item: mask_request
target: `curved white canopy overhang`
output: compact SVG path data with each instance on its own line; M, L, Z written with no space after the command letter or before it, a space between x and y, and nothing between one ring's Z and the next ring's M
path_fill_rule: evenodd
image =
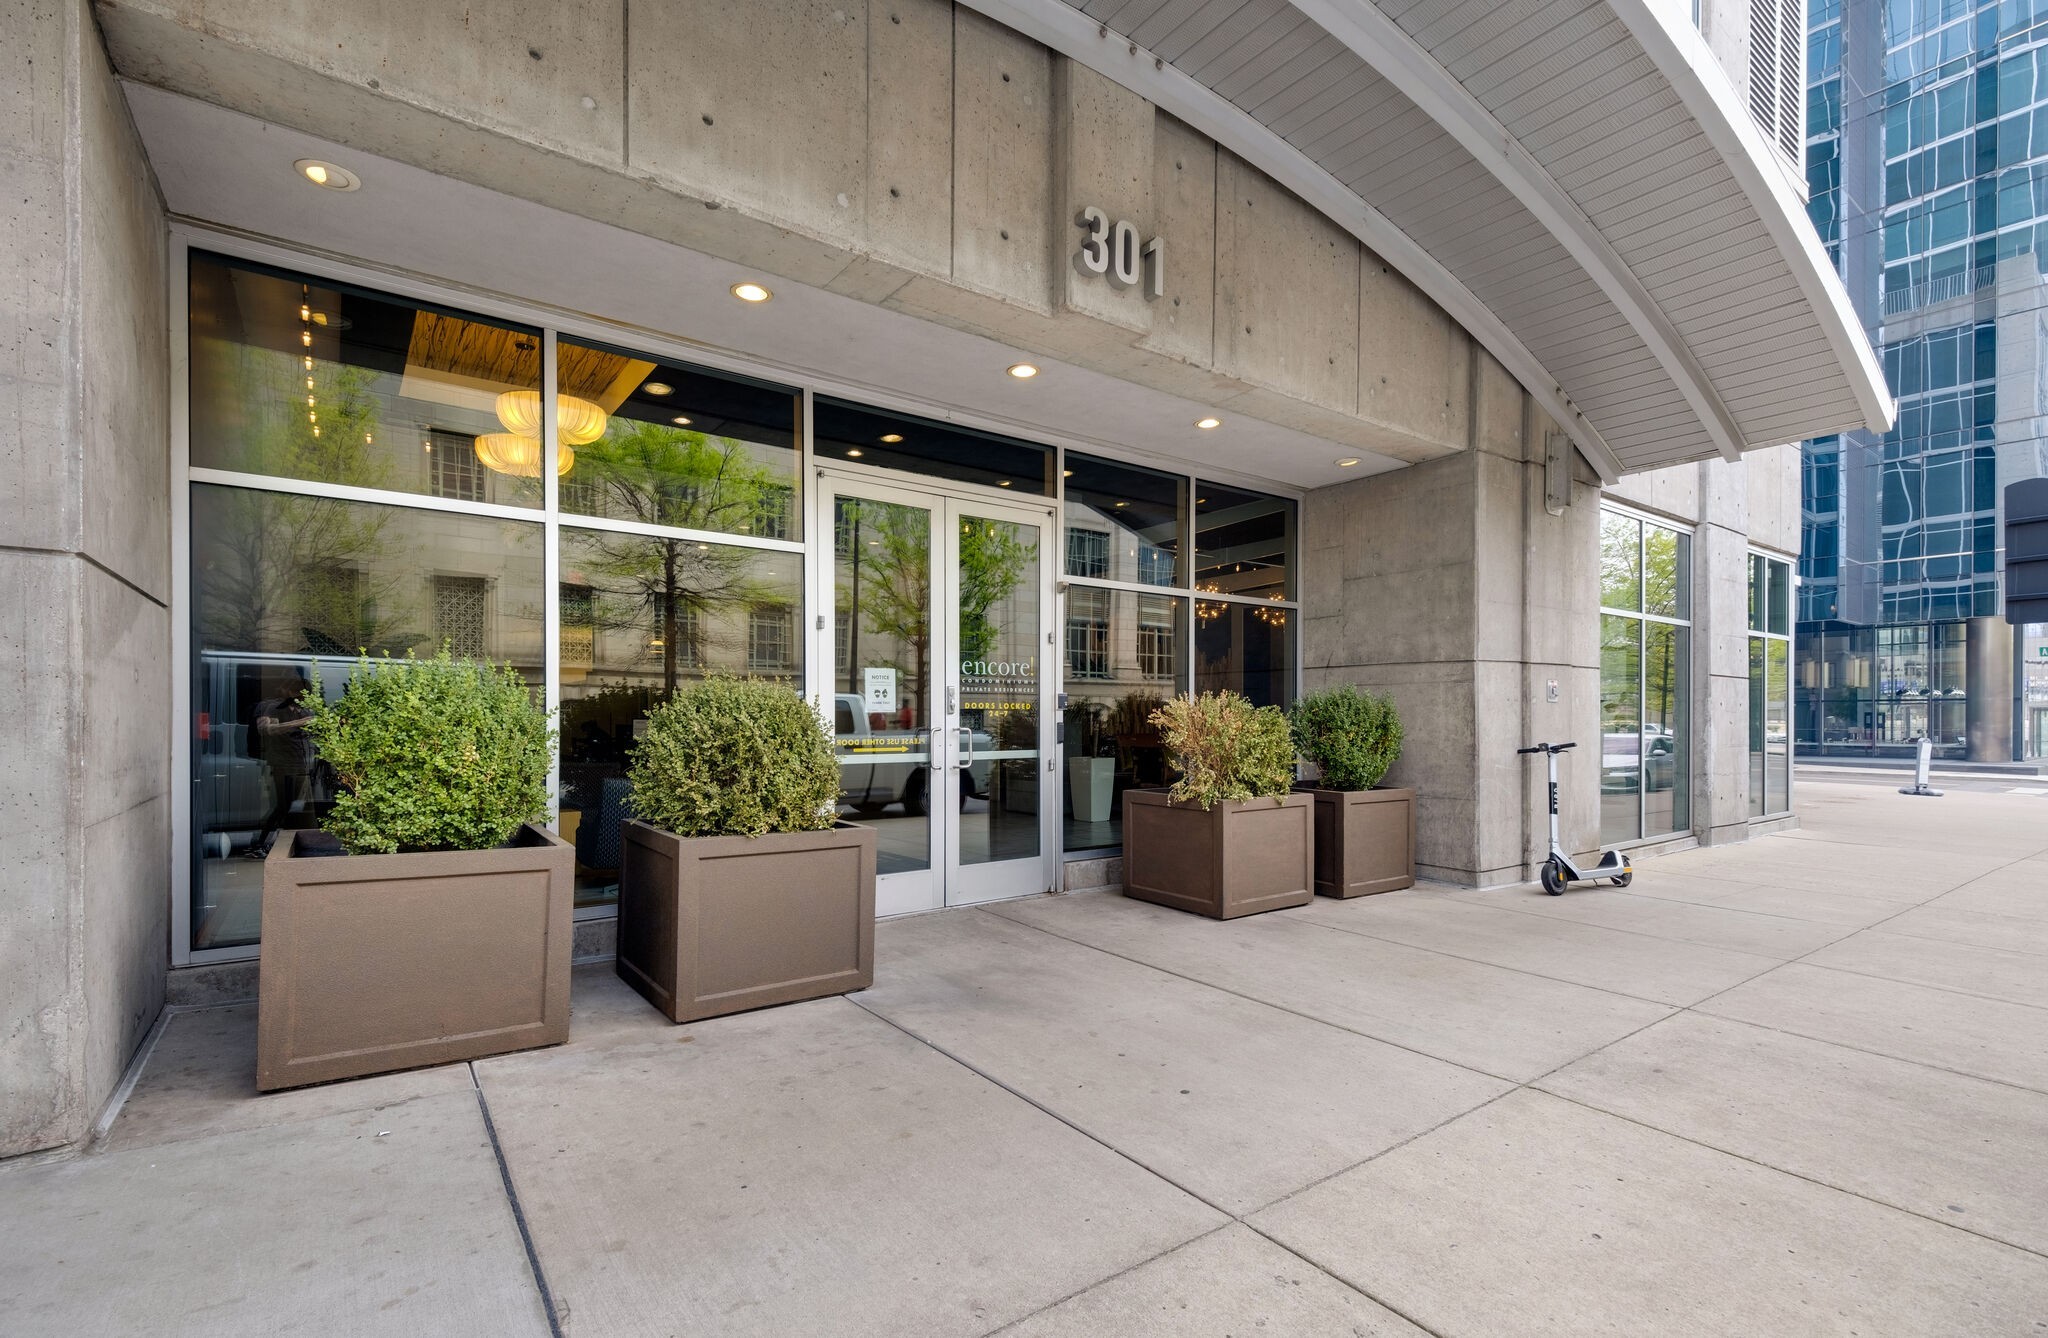
M1212 137L1345 227L1448 311L1516 376L1605 478L1856 428L1886 430L1895 411L1874 354L1781 166L1695 29L1649 0L966 0L962 2L1116 80Z

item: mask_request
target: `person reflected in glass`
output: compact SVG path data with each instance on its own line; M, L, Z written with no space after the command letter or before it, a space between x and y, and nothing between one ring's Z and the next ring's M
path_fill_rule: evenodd
M304 673L294 670L279 695L259 701L255 709L255 738L258 757L268 766L275 800L259 834L244 853L245 858L265 859L276 834L298 803L307 798L314 760L313 741L305 730L313 715L301 700L310 688Z

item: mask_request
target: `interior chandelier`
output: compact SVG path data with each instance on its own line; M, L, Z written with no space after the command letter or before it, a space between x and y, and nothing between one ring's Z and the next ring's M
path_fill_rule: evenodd
M541 441L515 433L493 433L478 436L475 440L475 452L481 462L495 472L519 477L536 478L540 472ZM565 444L559 447L556 472L558 476L567 474L574 465L574 451Z
M542 402L538 390L505 391L495 398L495 413L508 431L477 436L474 447L479 460L493 471L520 477L538 477L540 469L542 422ZM558 476L569 473L575 460L573 447L586 445L604 436L609 418L601 406L573 395L557 395Z

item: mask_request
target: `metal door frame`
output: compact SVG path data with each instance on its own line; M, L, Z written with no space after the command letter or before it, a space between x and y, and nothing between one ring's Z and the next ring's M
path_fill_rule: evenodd
M856 466L815 467L812 533L818 554L810 597L815 615L808 630L806 688L833 727L825 704L836 696L836 500L843 496L918 507L932 516L929 690L933 696L927 765L949 783L927 785L930 856L928 869L877 876L877 914L887 916L1038 894L1057 887L1060 856L1057 697L1058 667L1055 589L1059 506L1053 499L1019 499L990 488L939 485L924 477ZM955 775L971 759L961 750L958 726L961 680L958 650L959 524L963 515L1030 525L1040 530L1038 573L1040 619L1038 691L1039 749L1041 762L1038 857L967 866L960 862L960 820Z

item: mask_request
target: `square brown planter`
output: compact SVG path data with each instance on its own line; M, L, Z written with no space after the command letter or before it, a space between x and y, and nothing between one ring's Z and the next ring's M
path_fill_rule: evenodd
M876 858L875 829L844 823L826 831L687 838L637 820L622 823L623 857L619 883L617 973L673 1021L684 1022L867 988L873 983Z
M1390 788L1361 791L1341 791L1317 788L1309 791L1315 802L1315 892L1320 895L1349 898L1407 888L1414 884L1414 792L1412 788Z
M1164 790L1130 791L1124 795L1124 895L1220 919L1306 904L1312 897L1313 801L1308 793L1294 793L1281 798L1222 803L1210 810L1170 803Z
M287 833L265 860L261 922L257 1085L262 1091L460 1061L567 1041L573 913L573 850L551 832L524 824L506 846L491 850L314 857L297 852L310 832Z

